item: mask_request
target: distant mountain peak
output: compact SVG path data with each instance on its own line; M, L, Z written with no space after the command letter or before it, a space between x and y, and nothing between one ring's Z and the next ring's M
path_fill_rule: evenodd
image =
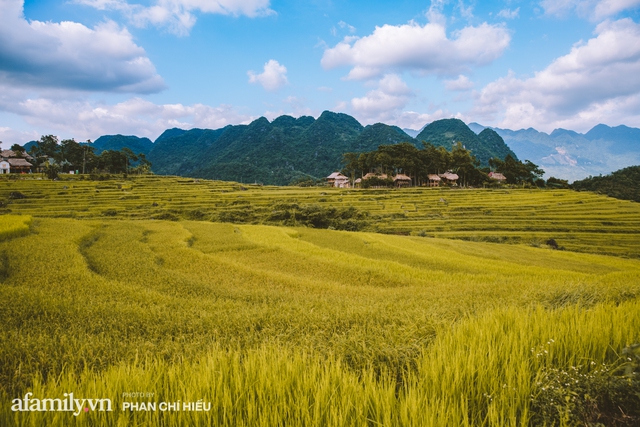
M455 118L448 118L435 121L426 126L415 138L419 141L423 141L438 146L442 146L450 150L456 142L460 142L484 165L488 165L489 159L493 157L503 159L508 155L517 159L516 155L505 143L500 135L494 131L488 128L477 134L473 131L462 120Z
M569 135L572 137L577 137L582 135L574 131L561 128L556 128L558 129L554 129L550 135L553 138L558 137L562 135Z

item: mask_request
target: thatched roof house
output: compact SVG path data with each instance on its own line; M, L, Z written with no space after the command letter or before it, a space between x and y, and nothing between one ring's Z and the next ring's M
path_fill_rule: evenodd
M345 176L339 172L334 172L326 178L327 181L330 186L341 188L349 188L349 178Z
M457 181L460 177L458 175L450 172L445 172L447 173L441 174L439 176L445 184L452 185L457 185Z
M402 174L398 174L393 178L394 184L397 187L407 187L411 186L412 182L412 180L409 176Z
M29 173L33 165L27 161L23 158L9 158L1 161L0 167L0 173L4 174L7 173Z
M369 179L374 177L380 179L386 179L389 177L385 174L378 174L372 173L368 173L361 178L364 180Z
M428 174L428 186L431 187L438 187L440 184L442 179L436 174Z
M491 172L487 175L491 178L500 182L502 182L506 181L507 178L501 173L495 172Z

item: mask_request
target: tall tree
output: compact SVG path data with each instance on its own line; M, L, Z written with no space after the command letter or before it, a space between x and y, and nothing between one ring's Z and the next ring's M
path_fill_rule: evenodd
M125 158L125 172L129 173L128 172L132 162L137 162L138 158L130 148L126 147L125 147L120 151L124 154Z
M44 162L46 158L55 158L57 154L59 149L57 136L51 135L43 135L37 143L31 148L30 153L35 159L36 163L40 164Z
M489 163L492 168L501 173L506 177L507 183L512 184L530 183L532 184L544 174L544 170L543 170L533 163L526 159L524 163L515 159L508 154L502 162L502 160L493 158L489 160Z
M361 172L360 164L359 159L359 154L350 152L343 155L343 162L345 165L343 169L344 173L350 177L352 182L354 181L357 174Z
M463 147L462 143L458 142L454 147L451 153L452 171L459 175L462 186L472 185L476 185L481 183L483 179L482 173L476 168L481 164L475 157L471 155L470 151Z
M12 151L18 156L21 157L23 157L26 151L23 147L18 144L13 144L10 149Z
M428 143L424 143L425 163L428 173L442 173L447 171L451 167L452 161L452 157L451 152L447 151L443 146L436 147L435 145Z
M76 170L80 171L84 156L84 149L80 144L73 139L66 139L61 141L57 160L61 166L63 171Z

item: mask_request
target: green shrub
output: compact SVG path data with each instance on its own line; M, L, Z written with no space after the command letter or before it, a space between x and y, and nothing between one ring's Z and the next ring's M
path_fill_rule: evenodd
M532 398L531 425L573 425L596 426L636 426L640 424L640 343L623 349L623 357L616 363L610 364L591 362L585 366L572 366L566 369L549 368L542 371L537 380L537 385L540 392Z

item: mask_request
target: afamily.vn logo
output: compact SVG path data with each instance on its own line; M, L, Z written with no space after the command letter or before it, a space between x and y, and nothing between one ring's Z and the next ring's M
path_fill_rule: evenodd
M34 394L28 391L23 399L17 398L12 400L11 410L15 412L43 411L72 412L74 416L78 416L81 412L98 411L112 411L112 404L111 400L107 398L99 399L75 399L72 393L64 393L64 398L45 398L41 399L29 397Z

